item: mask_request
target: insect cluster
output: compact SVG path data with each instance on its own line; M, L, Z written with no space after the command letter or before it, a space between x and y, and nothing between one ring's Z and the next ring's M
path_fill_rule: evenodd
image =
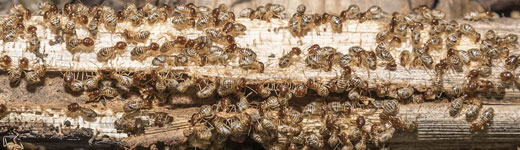
M448 21L444 20L445 14L440 11L422 6L414 9L414 13L408 14L393 13L391 19L390 23L387 28L378 33L376 37L377 45L375 51L377 58L386 62L386 68L390 70L395 69L396 64L394 59L391 54L393 50L400 48L403 42L409 41L413 47L412 51L404 50L400 52L398 61L401 66L406 67L422 68L426 70L432 70L436 73L432 79L432 83L433 87L427 88L421 99L434 99L446 96L452 101L449 107L449 114L456 117L464 103L468 103L469 107L466 113L466 120L471 121L476 119L482 107L481 98L503 98L505 94L505 89L511 87L512 83L507 81L514 81L517 79L508 71L516 68L515 62L516 56L509 54L509 49L515 48L517 43L518 35L510 34L499 36L493 30L489 30L483 34L477 32L474 27L467 23L459 23L454 20ZM446 87L443 84L444 75L452 73L462 73L467 72L466 78L464 84ZM494 111L491 107L481 114L482 118L470 125L473 131L478 131L483 129L484 125L487 125L493 116ZM500 82L493 82L486 78L490 77L492 73L492 68L496 63L500 63L501 58L507 66L506 70L499 75ZM456 49L463 39L466 39L473 43L478 44L479 48L472 48L465 50ZM496 15L488 15L484 16L476 15L469 15L464 18L471 20L490 19L495 18ZM432 57L432 55L439 55L442 57ZM413 89L410 92L414 93ZM485 14L492 14L488 12Z
M70 92L83 94L86 103L99 102L106 104L108 100L123 100L132 95L139 95L142 99L125 102L123 107L124 115L114 123L118 130L133 135L142 135L147 127L161 127L170 125L175 119L167 113L151 111L155 105L168 103L168 99L176 95L192 95L198 99L219 99L215 104L201 106L200 111L192 116L189 130L184 131L189 147L223 149L227 140L240 143L249 138L270 149L364 149L371 144L381 148L397 131L414 132L418 123L398 117L399 105L444 99L450 99L448 115L456 117L465 109L465 117L472 131L482 131L492 123L495 109L482 107L482 98L504 98L506 88L520 88L520 76L515 73L520 57L509 52L516 47L518 36L513 34L499 35L492 30L481 34L467 22L447 21L443 12L423 6L414 9L412 14L387 13L377 6L373 6L362 12L356 4L337 14L316 14L306 13L306 6L299 5L295 14L288 18L283 5L269 3L256 9L247 8L241 11L238 17L268 21L275 19L288 19L288 29L292 35L299 38L314 30L319 31L320 27L327 26L337 33L342 33L345 22L356 21L361 24L372 20L387 23L374 38L377 44L374 49L367 49L360 46L351 46L345 51L327 45L313 44L306 48L292 47L290 51L276 59L279 63L273 68L288 69L299 61L308 69L317 69L329 72L337 68L341 69L340 74L327 81L315 76L302 81L285 80L258 82L236 77L191 75L171 68L181 66L230 66L262 74L269 66L260 61L255 50L241 45L234 40L246 34L247 27L235 20L235 14L224 4L213 9L192 4L170 6L166 5L158 6L147 4L141 7L128 3L121 11L115 12L112 8L104 6L87 6L77 3L68 3L61 9L49 3L41 3L39 14L43 16L43 29L38 29L36 23L23 21L31 19L31 13L20 5L12 6L9 16L0 22L3 43L24 40L27 44L27 50L41 59L30 60L25 57L20 58L17 65L12 64L13 60L7 55L0 57L0 67L7 71L11 84L17 84L23 79L32 84L41 82L47 71L45 55L40 52L40 41L37 32L48 29L54 34L48 45L64 44L71 54L94 53L98 62L108 62L124 55L129 55L131 60L142 62L147 59L152 59L150 69L143 71L100 69L96 72L63 72L64 85ZM360 70L374 71L381 67L389 71L401 69L421 69L434 72L430 86L406 85L372 82L359 74ZM177 30L197 30L202 34L192 38L181 34L166 33L159 38L147 27L168 24ZM94 118L99 115L91 109L72 102L67 108L69 115ZM124 39L103 47L97 45L101 32L108 32ZM444 86L444 78L449 75L466 73L463 85ZM475 21L495 18L497 14L472 12L463 19ZM494 65L503 62L505 68L495 80L491 80ZM480 47L462 50L457 47L466 39ZM293 101L309 98L318 98L303 106L296 106ZM403 45L410 43L412 50L402 50ZM80 30L88 31L87 35L77 34Z
M305 5L299 5L296 10L297 11L289 20L289 24L288 26L291 33L295 36L304 36L308 32L314 29L316 29L321 25L330 25L330 26L334 32L342 32L343 22L349 20L357 20L361 23L369 20L386 18L385 17L387 14L378 6L373 6L362 12L358 5L353 4L349 6L347 10L342 11L339 15L329 14L330 13L316 14L307 14L305 13L307 9Z
M163 112L144 111L151 108L151 104L144 101L130 101L125 104L123 109L125 113L120 119L116 120L115 125L117 130L122 132L137 135L144 134L146 127L161 127L166 126L174 121L174 118L167 113Z
M248 137L261 144L267 149L348 149L366 149L368 143L374 143L378 146L382 146L398 131L414 132L418 126L415 122L402 119L396 116L399 110L399 102L395 100L386 100L377 108L372 111L381 110L380 116L364 111L360 111L348 101L344 102L336 101L314 101L300 108L288 106L283 96L272 96L263 101L250 103L246 96L238 94L234 97L225 97L221 99L214 105L203 105L198 113L193 115L191 121L192 127L184 132L188 139L189 146L205 149L209 148L222 149L225 141L230 140L237 142L242 142Z

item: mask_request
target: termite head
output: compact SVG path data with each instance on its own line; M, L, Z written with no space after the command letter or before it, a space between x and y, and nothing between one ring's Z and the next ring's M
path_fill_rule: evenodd
M470 80L470 82L465 85L464 90L467 92L473 92L478 89L479 85L479 84L478 82L474 80Z
M37 27L36 29L36 27L31 25L32 26L27 27L27 31L32 34L36 34Z
M290 52L292 54L296 55L297 56L301 54L301 49L297 47L293 47Z
M159 45L158 43L154 42L150 43L150 44L149 48L154 51L158 50L160 46Z
M308 53L311 54L311 55L316 53L320 48L321 47L317 44L316 44L312 45L312 46L308 48Z
M280 94L281 95L285 95L289 93L290 89L288 85L289 84L280 84L278 87L278 91Z
M501 73L500 74L499 76L502 81L508 81L512 80L514 76L511 72L507 71L505 71Z
M80 109L82 107L77 103L72 103L68 105L67 108L69 112L74 112Z
M308 87L303 83L299 83L301 84L297 84L294 90L294 92L293 92L296 97L304 97L306 95Z
M480 122L473 122L470 127L471 128L471 132L472 130L473 132L481 130L483 126L480 124L478 123Z
M90 47L94 45L94 40L90 39L92 38L87 37L82 40L82 44L87 47Z
M352 74L352 70L350 66L346 66L344 67L343 68L343 75L348 76Z
M115 47L120 50L122 50L126 49L127 45L127 43L122 41L118 41L120 42L117 42Z
M1 59L0 57L0 61L6 65L6 66L10 65L12 60L10 56L6 55L4 55Z
M182 36L177 36L175 40L174 39L175 44L184 45L187 41L186 37Z
M228 45L225 50L227 51L225 52L231 53L235 52L238 48L239 47L235 44L230 44L232 45Z
M89 99L94 99L100 96L101 92L99 88L95 88L95 89L90 90L88 94Z
M19 62L19 67L20 69L24 69L28 67L29 63L29 60L25 57L24 57L20 59Z
M470 70L469 74L467 76L468 78L473 79L479 76L479 70L475 69L471 70Z
M328 115L326 119L326 126L329 130L333 129L337 129L337 126L335 125L337 120L337 118L331 115Z
M451 48L447 51L447 55L448 57L451 56L456 55L456 53L457 51Z
M358 116L358 118L356 120L356 124L358 128L362 128L365 124L365 120L364 116Z
M74 74L71 72L67 72L65 73L63 79L64 77L64 82L69 83L71 83L74 79Z

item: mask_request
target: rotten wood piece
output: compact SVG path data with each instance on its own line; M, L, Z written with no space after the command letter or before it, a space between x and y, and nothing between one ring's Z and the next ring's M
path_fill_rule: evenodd
M293 47L299 47L305 51L312 44L335 47L339 52L347 53L349 47L360 46L367 50L374 50L376 45L374 36L386 25L387 21L368 21L362 24L355 21L344 21L343 33L333 33L329 27L322 26L302 37L293 37L286 27L288 21L280 20L273 20L269 22L245 19L237 19L248 27L247 33L234 39L243 47L251 48L257 53L259 61L264 62L266 68L263 73L259 73L254 70L244 70L236 66L236 61L229 66L208 65L204 66L193 65L168 67L168 69L179 71L195 77L245 78L249 84L266 82L297 81L306 81L310 78L318 78L324 81L329 81L340 73L340 68L335 68L328 72L320 69L312 69L305 67L303 60L305 55L301 56L300 60L288 68L282 69L278 67L278 58L287 53ZM1 78L3 91L0 96L12 111L8 116L3 118L0 122L8 125L18 119L36 115L34 123L38 122L56 126L60 125L66 118L65 106L71 102L84 102L81 96L71 96L63 87L59 73L68 71L79 72L94 72L100 69L111 69L121 71L134 71L141 70L148 71L155 67L151 66L152 56L141 62L130 59L129 51L106 63L97 61L95 53L84 53L72 54L65 49L65 44L49 45L48 41L51 37L47 30L38 30L38 36L42 38L43 47L41 51L46 55L46 63L48 71L55 74L53 78L48 78L44 85L29 91L21 87L11 87L4 74ZM415 118L419 126L417 133L406 133L401 137L392 139L390 143L402 144L412 142L444 142L454 140L462 142L499 142L511 145L520 142L518 121L520 117L518 113L520 91L508 89L505 99L495 100L484 100L484 108L493 107L497 111L491 126L483 132L469 132L469 123L461 116L454 118L449 116L447 112L448 104L428 102L423 104L413 104L401 105L399 116L407 118ZM110 123L122 110L123 102L115 100L107 106L89 106L101 114L97 121L106 120L102 123L94 122L83 124L79 122L75 124L108 134L110 136L124 141L127 146L149 145L156 142L175 144L186 140L182 132L187 128L186 124L198 106L207 103L214 103L214 99L204 100L181 94L170 98L169 105L156 109L169 112L176 118L172 125L162 128L149 128L145 134L133 137L127 137L118 134ZM375 70L358 67L354 67L355 73L365 80L369 80L372 87L377 83L386 83L391 82L395 84L431 87L431 78L434 74L433 70L425 70L421 68L406 68L398 66L396 71L389 71L380 66ZM150 41L164 42L171 35L184 35L189 38L193 38L203 33L192 29L179 31L168 25L161 25L140 27L135 30L145 29L153 32ZM518 20L506 19L500 19L490 22L470 22L482 34L489 29L495 30L500 35L512 33L519 34ZM26 42L2 42L4 54L10 55L16 65L21 57L26 57L33 61L37 59L35 55L26 51L20 51L26 48ZM123 40L118 29L115 33L101 32L95 43L95 52L102 47L113 45L118 41ZM473 65L465 68L463 73L451 72L444 76L444 85L449 87L463 83L468 71L476 67ZM487 80L499 82L498 74L504 70L503 61L497 61L493 67L493 73ZM479 46L467 38L463 38L457 49L467 50ZM412 50L412 45L408 41L390 52L396 58L402 50ZM439 57L445 54L445 50L431 53L433 57ZM43 94L52 91L57 99L51 99ZM176 105L190 105L196 108L174 107ZM141 98L134 95L126 100L136 100ZM39 118L46 115L53 116L48 119ZM78 30L79 35L85 34L85 30ZM518 54L518 50L512 50L510 54ZM44 103L41 108L32 107ZM93 124L99 123L99 128ZM111 119L102 119L107 116ZM126 49L131 49L134 45Z

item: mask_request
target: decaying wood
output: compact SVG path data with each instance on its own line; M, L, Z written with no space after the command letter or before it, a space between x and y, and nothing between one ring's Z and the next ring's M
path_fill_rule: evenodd
M296 81L306 81L311 78L317 78L325 82L339 75L342 69L334 67L332 71L327 72L321 69L311 69L305 66L303 60L306 55L300 56L300 60L288 68L278 68L278 58L287 53L293 47L307 48L314 44L336 48L339 52L347 53L349 47L360 46L368 50L372 50L376 48L375 36L380 29L385 27L384 21L369 21L362 23L354 20L344 22L343 33L335 33L327 26L318 27L303 37L293 37L286 27L288 22L284 20L273 20L269 22L258 20L240 19L236 20L249 28L244 34L234 39L242 47L252 48L257 54L258 60L264 63L266 68L263 74L253 70L244 70L238 67L237 62L233 62L231 66L211 65L202 66L195 65L168 67L168 69L177 70L192 76L244 78L251 84L285 80ZM50 46L46 41L52 38L49 30L38 30L38 36L42 38L42 48L41 52L47 55L46 60L48 71L61 72L67 71L94 72L100 69L127 70L135 71L140 70L149 71L153 68L157 68L151 64L153 57L149 57L142 62L130 59L130 51L135 45L129 45L126 52L107 62L98 62L95 53L79 53L72 55L65 47L65 43ZM432 70L426 70L422 67L412 68L405 68L399 65L396 71L389 71L380 66L376 70L354 67L355 73L363 79L373 81L368 83L372 86L376 83L384 83L391 82L395 84L422 86L431 86L431 79L436 73ZM170 23L150 26L141 26L134 29L135 31L148 30L152 32L150 39L147 43L141 43L136 46L147 45L152 41L160 43L177 35L184 35L189 38L194 38L203 35L203 31L192 29L177 31ZM470 22L480 34L488 30L495 30L498 35L513 34L520 34L515 20L507 19L502 19L497 21L487 22ZM26 46L26 42L8 42L3 44L4 53L12 57L14 65L20 57L26 57L32 60L36 60L34 54L23 50ZM100 34L95 42L95 52L101 48L115 45L116 42L124 40L121 30L116 30L114 34L106 32ZM444 75L444 86L449 87L459 84L463 84L465 77L471 69L475 69L475 63L473 66L465 67L464 72L459 73L452 71ZM493 71L489 80L494 82L499 80L498 74L505 70L504 63L502 59L494 61ZM479 43L474 43L467 37L463 36L461 43L454 48L464 50L472 48L479 48ZM400 47L390 51L396 60L402 50L411 50L412 46L409 39ZM517 90L507 91L507 96L503 102L516 102ZM445 50L431 52L432 57L437 58L446 54ZM78 36L82 37L88 34L85 30L78 30ZM132 26L129 24L117 24L122 28ZM510 54L518 54L516 50L511 50ZM430 37L422 36L422 42ZM422 31L422 35L427 35L426 31ZM434 59L437 63L440 59Z
M459 115L455 117L448 116L448 105L444 103L427 103L423 104L415 104L401 105L399 113L399 117L414 120L418 123L418 132L404 132L396 135L389 143L389 145L396 144L421 142L428 143L441 143L449 141L454 145L464 143L476 143L480 142L487 143L491 143L495 142L510 146L520 142L520 120L517 111L520 105L484 105L483 108L493 108L497 111L493 121L486 131L478 132L472 132L470 129L471 122L466 121L464 115ZM171 128L161 129L161 134L154 132L147 135L127 138L126 141L131 145L151 144L156 139L159 141L166 142L173 140L183 139L183 135L178 133L183 131L182 123L177 123ZM184 118L178 117L176 122L188 122L191 118ZM377 118L379 111L369 115L369 118ZM360 112L371 113L368 111L359 109ZM154 137L152 141L142 140ZM467 107L462 110L464 113ZM168 137L163 139L160 137ZM148 129L151 130L158 130L156 129Z
M81 53L73 55L65 49L65 44L50 46L46 39L51 39L49 31L38 30L38 36L42 38L43 47L41 52L47 55L45 59L48 71L56 75L52 78L47 78L44 86L38 87L34 90L29 91L21 87L11 87L5 76L0 77L2 83L0 97L12 111L0 121L3 124L17 123L18 120L24 120L30 124L35 124L39 122L59 127L65 120L73 120L73 126L90 128L101 134L123 141L124 145L132 147L162 142L173 144L184 142L186 138L183 133L192 114L196 112L198 106L208 103L214 103L214 99L206 100L198 99L188 94L172 96L168 105L156 109L170 113L175 119L174 124L161 128L148 128L144 135L129 137L124 133L117 133L112 122L121 115L123 102L115 100L106 106L99 104L95 107L91 105L87 106L95 109L100 115L94 121L68 117L65 108L70 102L83 102L84 98L80 96L71 96L63 87L59 73L67 71L84 72L93 72L99 69L110 69L126 71L151 70L151 57L142 62L131 60L129 51L106 63L96 61L96 53ZM287 80L303 82L316 77L324 81L330 80L340 74L340 69L336 68L329 72L323 70L306 68L303 62L304 56L300 56L300 61L285 69L278 68L278 58L289 51L293 47L308 48L312 43L337 48L339 52L347 53L347 49L352 46L359 46L371 50L376 47L375 34L386 25L379 21L368 21L362 24L355 21L344 21L343 33L333 33L330 28L322 26L302 37L295 37L286 29L287 21L279 20L273 20L269 22L245 19L237 19L248 27L246 34L234 39L243 47L249 47L257 53L259 61L263 62L267 67L263 74L252 70L244 70L236 66L236 62L227 67L221 66L207 65L202 67L196 65L169 67L168 69L177 70L193 76L246 78L249 84L270 81L278 82ZM436 103L430 102L416 105L412 104L402 105L399 115L404 118L415 118L418 124L418 131L413 133L403 133L390 141L390 145L414 142L433 143L441 143L454 140L461 143L490 142L500 142L509 145L520 142L520 133L518 108L520 93L516 90L508 90L504 100L484 100L484 108L491 107L495 108L496 115L489 129L482 132L470 132L469 123L460 115L454 118L449 116L447 112L448 103ZM372 81L370 86L376 86L372 83L383 83L390 82L403 85L426 86L431 86L431 78L435 73L431 70L426 71L422 68L404 68L399 65L396 71L388 71L379 66L376 70L354 67L355 73L364 79ZM511 33L516 34L520 33L517 20L501 19L490 22L472 22L473 26L481 33L493 28L499 35ZM191 38L201 35L201 31L191 29L182 31L175 30L171 25L137 27L136 31L142 28L152 31L151 41L156 41L160 43L172 37L166 36L165 30L174 35L184 35ZM26 44L22 42L0 43L3 47L3 53L13 57L13 64L17 64L19 58L26 57L32 60L37 60L34 54L24 51ZM118 41L123 40L120 30L114 34L108 33L100 33L95 45L95 52L101 48L113 45ZM468 71L476 66L466 67L462 73L450 72L445 75L443 84L447 87L462 84ZM497 61L493 67L493 73L489 80L498 81L498 74L504 70L502 61ZM463 38L462 43L455 48L465 50L479 47L467 38ZM390 52L396 58L402 50L411 50L411 45L409 41ZM434 58L446 54L445 50L431 53ZM56 99L49 99L45 92L55 92ZM127 100L141 99L137 96L131 96ZM77 35L85 35L84 30L79 30ZM511 54L518 54L518 50L512 50ZM136 45L131 45L126 49L130 49ZM180 105L185 107L175 107Z
M422 145L416 143L445 143L443 147L455 148L456 146L465 147L464 143L502 143L494 147L510 147L520 142L520 122L517 110L520 106L515 104L499 105L484 105L483 108L494 108L496 111L494 119L488 129L481 132L471 132L469 127L471 122L466 121L464 115L461 114L455 117L448 116L448 103L425 103L423 104L409 104L400 106L399 117L414 120L418 123L418 132L403 132L395 135L388 144L390 147L407 148L413 148L414 142L417 148L428 145ZM13 124L18 119L30 120L35 119L31 122L27 122L27 124L44 124L58 126L63 126L64 120L70 120L73 126L86 127L90 128L102 135L108 135L116 140L122 140L120 144L129 147L144 146L148 146L157 142L164 142L168 144L177 144L187 141L182 132L188 129L191 114L198 112L198 107L180 108L174 109L167 113L175 115L175 120L172 124L165 127L152 127L146 129L145 134L130 137L126 137L126 133L116 133L113 124L114 117L104 116L113 114L110 110L102 111L98 109L100 116L90 121L86 121L82 119L66 117L66 112L59 107L52 109L52 106L46 106L47 109L38 108L13 111L0 121L1 125ZM376 118L381 111L373 112L359 109L363 113L370 114L368 118ZM412 147L406 147L404 143L412 144ZM461 112L465 112L466 106ZM120 116L119 113L113 116Z

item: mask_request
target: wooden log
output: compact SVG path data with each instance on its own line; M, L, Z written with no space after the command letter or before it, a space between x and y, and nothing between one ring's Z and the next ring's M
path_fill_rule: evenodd
M441 144L440 147L463 148L467 146L463 144L494 143L501 143L500 147L507 146L511 147L520 142L520 129L517 111L520 105L511 104L505 105L484 105L483 108L492 108L496 110L493 121L487 129L479 132L471 132L470 127L471 121L467 121L462 113L454 117L449 116L448 111L449 104L445 103L425 103L421 104L409 104L400 106L399 117L410 120L414 120L418 125L418 130L415 132L399 132L388 142L388 146L398 148L408 148L403 145L411 144L417 147L426 146L417 143L451 143L449 144ZM170 125L163 127L152 127L146 129L145 134L136 136L126 137L126 133L120 133L116 132L113 123L114 119L108 119L118 115L111 115L110 109L105 111L98 111L100 116L92 120L85 120L80 117L76 118L66 117L67 113L59 108L50 109L48 105L49 109L44 109L38 108L32 109L28 108L20 109L12 108L11 113L0 121L1 126L15 125L17 120L30 120L26 124L45 124L48 126L63 126L64 120L68 120L75 126L90 128L102 135L107 135L112 138L123 146L133 147L140 146L149 146L154 143L161 142L173 145L185 142L186 138L183 133L189 126L192 114L198 111L198 107L184 108L176 108L167 112L175 116L175 121ZM371 115L376 119L380 111ZM469 106L465 106L461 112L465 112ZM354 112L358 111L362 112L367 110L354 110ZM23 142L25 136L21 136ZM54 133L56 136L60 133Z
M111 102L106 106L86 106L95 110L101 115L93 121L67 117L65 106L71 102L83 102L84 98L78 97L71 97L62 87L60 72L70 71L75 72L94 72L100 69L110 69L124 71L149 70L156 67L151 66L152 56L141 62L130 59L129 49L137 45L130 45L123 54L108 62L98 62L95 54L100 48L110 46L123 39L120 28L130 28L128 23L122 23L115 33L101 32L96 41L94 52L73 54L66 50L65 44L49 45L48 40L52 38L50 30L38 30L38 36L42 38L42 47L41 52L47 55L45 61L49 72L54 73L54 77L46 79L44 85L29 93L24 89L10 87L6 79L2 80L5 91L0 94L11 110L9 115L0 121L8 126L15 126L9 123L19 123L20 120L34 124L39 121L49 125L58 126L65 120L73 120L78 122L73 124L93 129L101 133L125 142L129 146L149 145L157 142L178 143L186 140L182 132L187 128L186 124L196 109L192 108L176 108L171 105L152 109L156 111L165 111L175 116L175 122L168 127L148 129L148 134L126 138L125 133L117 133L112 123L114 119L120 117L124 102L116 101ZM343 23L343 32L335 33L327 26L318 27L304 37L293 37L286 27L288 21L280 20L273 20L269 22L245 19L236 20L248 27L247 33L234 39L243 47L249 47L257 53L259 61L264 62L266 68L264 72L260 73L255 70L247 70L237 67L237 62L232 62L229 66L207 65L202 67L194 64L186 66L166 67L195 77L244 78L250 84L269 82L297 81L304 82L311 78L318 78L325 82L337 77L341 70L337 66L331 71L306 68L303 60L306 52L291 67L284 69L278 67L278 58L289 51L293 47L307 48L314 44L333 47L343 53L348 53L348 47L359 46L371 51L376 47L375 35L387 24L387 20L371 21L360 23L354 20ZM484 108L493 107L496 111L496 115L488 131L473 133L469 131L469 123L460 116L453 118L448 116L446 103L427 103L419 105L402 105L399 115L406 118L416 118L419 127L416 133L393 139L390 143L400 144L410 142L444 142L454 139L462 143L477 142L487 142L518 143L520 139L517 119L519 114L515 111L519 108L518 91L509 89L505 99L500 100L484 100ZM426 70L420 67L412 68L406 68L399 66L396 71L388 71L382 67L372 70L361 67L353 67L356 74L365 80L369 81L371 87L375 87L377 83L393 83L398 85L431 86L431 78L434 74L433 70ZM136 27L135 31L143 29L153 31L150 40L137 46L146 45L153 41L161 43L170 38L169 34L175 35L182 35L192 38L202 35L201 31L191 29L182 31L176 30L169 24ZM470 22L481 33L493 28L500 36L507 33L519 34L517 20L502 19L491 22ZM25 57L31 60L37 60L35 55L23 50L27 47L25 41L20 39L15 42L2 42L4 54L11 56L15 68L20 58ZM444 84L447 87L464 83L465 77L470 69L474 69L477 64L470 64L462 73L452 72L445 75ZM170 104L185 104L197 106L207 103L215 103L214 98L203 102L191 96L181 95L170 98ZM499 83L498 74L504 70L503 58L494 63L492 75L487 79ZM479 47L468 38L464 37L457 49L465 50ZM412 46L409 41L405 41L401 46L391 51L395 59L402 50L411 50ZM446 49L431 52L434 58L439 58L445 55ZM57 89L56 94L48 94L62 98L50 99L42 93ZM33 24L43 29L41 18L35 16ZM77 34L82 37L86 36L86 31L80 29ZM134 95L126 100L135 100L140 98ZM33 108L44 102L42 108ZM510 54L518 54L517 50L512 50ZM28 101L21 102L21 98ZM421 40L426 41L427 36ZM426 30L422 33L427 35ZM467 21L458 21L463 23Z
M239 19L237 21L243 24L248 28L244 35L235 38L236 42L242 47L250 48L256 52L259 61L265 63L265 69L263 73L253 70L245 70L239 67L237 61L231 62L229 66L215 65L209 65L201 66L194 64L186 66L169 66L168 69L185 73L191 76L198 77L242 78L246 79L248 84L271 82L279 82L287 80L304 82L312 78L317 78L321 81L326 82L338 76L342 70L337 65L330 71L305 67L304 59L307 53L305 49L314 44L336 48L338 52L348 53L348 48L355 46L360 46L367 50L374 50L377 45L375 35L387 25L387 21L369 21L361 23L355 20L350 20L343 23L342 33L336 33L327 25L323 25L310 32L306 36L300 37L293 36L286 27L287 20L273 20L269 22L259 20ZM46 62L48 71L55 72L76 71L81 72L94 72L100 69L110 69L122 71L135 71L140 70L149 71L153 68L159 68L151 65L152 56L143 61L138 61L130 59L130 51L133 47L147 45L151 42L162 43L173 36L183 35L189 38L193 38L204 35L203 31L191 29L178 31L169 23L157 24L150 26L141 26L133 28L129 22L118 24L118 28L113 34L109 32L100 32L95 42L94 52L71 54L64 43L51 46L48 41L53 38L49 30L38 30L38 35L41 39L42 47L40 51L46 55ZM432 79L435 75L435 71L418 67L403 67L398 65L396 71L387 71L383 66L373 70L363 67L353 67L355 73L364 80L371 81L368 86L375 87L377 83L389 83L419 87L428 87L432 85ZM112 46L119 41L124 41L122 29L131 28L136 31L143 30L149 30L152 34L147 42L135 45L130 44L123 54L107 62L99 62L95 54L100 48ZM460 23L471 23L482 36L487 30L494 30L498 35L513 34L518 34L518 25L514 24L515 20L509 19L501 19L491 22L470 22L459 20ZM13 58L13 64L18 64L18 60L23 56L32 60L37 60L35 55L24 50L27 44L22 40L12 42L0 43L3 47L3 52ZM477 63L465 66L463 72L450 71L444 75L443 85L447 89L454 85L463 84L468 71L477 67ZM299 47L305 51L294 64L287 68L278 67L279 58L290 51L291 47ZM503 59L495 59L492 73L488 80L495 82L499 81L498 75L505 70ZM468 36L463 36L459 45L454 48L464 50L472 48L479 48L479 43L474 43ZM400 52L404 50L412 51L412 45L410 40L406 40L401 46L390 51L393 57L398 61ZM518 92L509 89L503 102L517 103ZM444 45L441 50L430 52L437 64L446 54L446 49ZM36 16L33 23L40 29L45 28L37 23L42 22L41 17ZM423 42L430 38L426 29L421 32ZM80 28L77 33L79 37L84 37L89 34ZM519 53L513 48L509 53L513 55ZM425 29L430 28L426 24Z
M448 105L440 103L427 103L423 104L411 104L400 106L399 117L417 121L418 129L416 132L401 132L397 134L390 140L388 144L390 148L407 149L411 149L431 146L437 148L463 148L469 146L463 144L485 145L481 143L501 143L499 144L484 146L489 148L508 147L515 147L520 140L520 129L517 110L520 105L484 105L483 108L492 108L496 110L495 116L493 121L487 129L482 131L476 132L471 131L470 126L472 121L467 121L464 115L460 114L455 117L449 116L448 111ZM170 140L183 139L184 135L180 134L185 128L173 128L164 132L163 129L152 128L147 130L159 130L163 132L156 132L141 136L126 138L125 140L131 145L151 144L153 140L143 140L147 137L167 137L169 138L157 141L166 142ZM177 122L188 122L191 118L178 118ZM441 144L437 146L427 145L421 145L416 143L434 143ZM370 116L378 116L379 112ZM468 107L465 107L462 112L466 111ZM413 147L406 147L407 143Z

